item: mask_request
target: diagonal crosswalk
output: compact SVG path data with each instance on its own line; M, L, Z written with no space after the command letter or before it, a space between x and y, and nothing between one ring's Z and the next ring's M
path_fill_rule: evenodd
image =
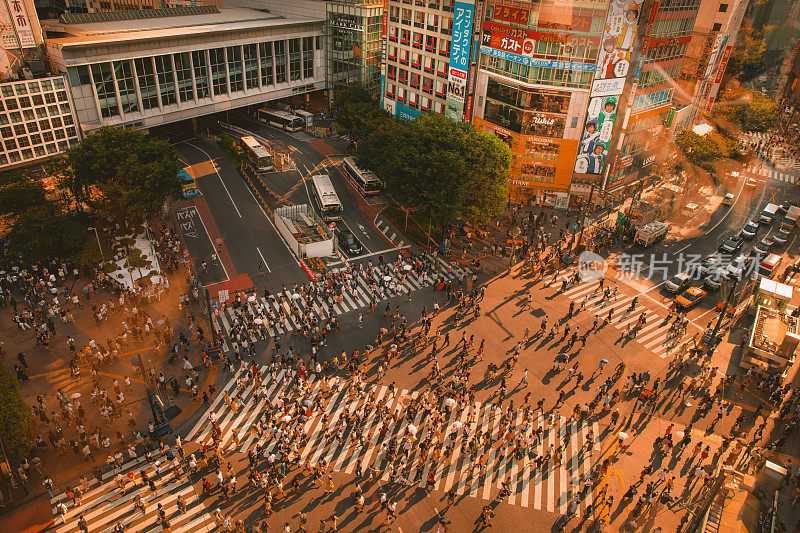
M217 526L200 499L187 475L177 476L172 461L141 462L133 460L103 475L101 480L94 478L88 483L88 490L82 495L80 503L76 505L64 492L51 498L55 521L51 530L57 533L80 533L78 521L82 518L86 521L89 531L112 531L117 524L122 524L129 531L161 531L161 524L157 506L161 503L173 533L212 532ZM135 474L134 481L125 481L121 488L114 477L119 473L125 480L129 472ZM145 472L154 482L156 489L154 494L148 484L142 482L141 472ZM136 499L141 496L146 503L144 511L136 506ZM59 502L67 505L67 512L63 516L58 509ZM186 512L180 512L179 497L186 503Z
M672 323L639 303L633 312L627 312L630 306L634 296L622 296L605 299L598 279L588 282L582 282L566 290L563 294L571 300L584 305L583 312L588 312L590 316L599 315L602 321L611 310L612 316L610 324L619 330L624 330L629 325L634 326L642 313L647 319L645 325L638 330L634 340L648 350L663 359L675 353L683 342L690 337L688 333L676 334L670 327Z
M436 409L410 408L425 404L420 392L380 385L365 387L337 378L299 380L292 370L259 368L257 379L248 378L251 373L244 365L225 387L206 414L188 434L187 439L201 444L213 442L210 419L216 418L220 433L217 438L224 450L246 453L254 449L263 454L287 453L302 463L318 464L323 461L331 470L347 473L373 471L385 481L392 479L425 488L432 473L434 489L487 500L495 498L505 482L511 490L505 500L510 504L566 514L568 505L590 472L599 429L596 423L523 409L508 411L490 403L477 402L458 404L447 410L447 399L437 399L442 422L436 422ZM288 452L288 442L300 443ZM581 505L592 503L589 495Z
M224 353L268 338L280 336L301 328L305 317L313 316L321 320L366 308L374 301L376 306L394 296L405 295L432 284L434 279L426 273L411 272L388 265L380 265L370 269L353 269L349 281L335 298L316 297L312 298L302 294L289 292L267 298L253 297L247 300L244 308L225 307L214 311L215 329L220 332L221 348ZM470 270L437 257L428 256L429 261L435 265L439 280L450 281L458 280L469 274Z
M798 178L795 173L782 171L764 166L750 164L744 169L745 175L749 175L768 178L774 180L781 181L793 184L797 183Z

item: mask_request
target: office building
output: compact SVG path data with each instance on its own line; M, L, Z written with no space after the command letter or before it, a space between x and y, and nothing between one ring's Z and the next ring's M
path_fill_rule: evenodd
M65 15L58 21L47 21L47 48L51 63L63 74L67 74L78 123L85 132L106 125L146 128L246 106L256 106L269 101L325 89L324 20L292 19L244 8L220 9L214 6L146 10Z
M326 20L325 39L326 63L328 88L334 92L351 84L358 83L362 85L369 91L377 95L380 83L383 0L292 0L227 0L225 6L237 6L266 11L291 18L305 18L322 19Z
M422 112L429 111L444 114L456 120L462 120L467 112L466 105L467 99L468 73L473 57L473 21L481 16L476 16L474 3L449 0L388 0L388 10L385 28L385 60L383 64L381 96L383 107L393 114L411 120Z

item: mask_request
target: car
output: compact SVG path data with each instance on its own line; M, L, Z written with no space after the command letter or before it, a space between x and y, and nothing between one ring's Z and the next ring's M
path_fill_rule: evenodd
M683 292L683 293L676 297L675 302L678 307L686 309L691 309L706 297L708 293L704 290L698 287L690 287Z
M706 275L713 268L720 265L720 256L717 254L707 256L707 257L696 263L691 264L689 270L696 278L700 278Z
M771 237L766 237L758 242L751 251L751 254L760 256L765 257L773 247L774 243Z
M753 266L753 259L742 254L730 261L725 268L725 277L729 280L737 279L741 280L743 275Z
M759 224L752 220L747 223L741 231L740 234L743 238L750 239L754 237L758 230Z
M348 230L337 230L337 237L339 249L344 252L347 256L352 257L360 255L363 251L363 247L359 240Z
M735 198L735 197L733 193L727 193L723 199L722 201L722 205L725 206L732 206L734 202Z
M784 228L782 228L773 236L773 240L775 244L779 245L783 245L787 242L790 235L790 232Z
M703 285L710 290L715 290L719 288L722 284L725 279L726 275L725 269L720 266L714 267L708 272L703 280Z
M786 213L790 208L797 205L797 202L793 201L788 201L781 204L779 206L778 211L782 213Z
M722 242L719 247L720 252L732 254L738 250L742 247L743 243L742 237L738 236L731 236Z
M758 183L756 179L752 177L748 177L745 183L746 186L750 188L754 188L757 184Z
M665 281L664 285L664 289L668 292L675 294L679 293L691 284L692 276L687 272L683 272L671 277Z

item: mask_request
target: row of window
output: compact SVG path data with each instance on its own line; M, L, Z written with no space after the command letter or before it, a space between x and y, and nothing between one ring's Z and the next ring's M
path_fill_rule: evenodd
M659 68L642 72L639 82L639 87L648 87L656 85L665 81L676 82L678 79L681 72L681 65L676 65L666 68Z
M695 17L689 17L685 18L662 19L657 21L654 25L652 33L652 38L655 39L681 36L691 34L694 25Z
M389 11L389 20L396 23L398 22L403 25L411 26L412 25L417 28L425 28L430 31L438 31L446 35L452 35L452 17L448 17L433 13L426 13L422 11L413 10L396 6L390 6Z
M700 0L665 0L659 4L658 10L661 12L681 11L690 10L696 10L700 4Z
M77 136L61 141L15 150L8 152L0 152L0 168L9 165L53 155L60 153L78 142Z
M686 51L689 43L680 44L660 46L648 48L645 60L645 63L657 61L662 61L673 58L680 58L686 55Z
M399 54L395 47L390 46L390 51L387 57L387 68L397 68L391 62L395 62L402 66L405 65L417 70L422 70L431 74L435 72L440 76L447 78L447 73L448 61L442 60L437 60L429 56L423 56L417 53L413 52L409 54L408 50L399 49Z
M516 62L481 54L480 66L485 70L506 76L523 82L565 87L590 88L593 73L524 65Z
M109 117L151 109L199 99L314 77L314 51L321 48L321 38L307 37L279 41L250 44L109 62L67 68L72 86L93 84L102 116ZM136 87L138 81L138 96Z
M447 85L446 81L435 80L432 78L420 75L414 72L410 72L404 69L398 69L393 65L388 65L387 70L387 77L389 80L396 81L400 84L407 85L415 89L421 89L424 93L433 94L441 98L445 98Z
M454 0L401 0L402 4L413 5L420 7L426 7L426 6L430 9L440 9L446 12L453 12Z
M39 133L17 137L6 137L4 134L2 144L5 152L49 143L55 140L63 140L69 138L77 138L77 132L75 126L68 126L70 127L45 130ZM5 130L10 128L6 127L1 129Z
M422 111L433 111L437 113L443 114L445 107L443 103L435 100L428 96L418 94L403 87L397 86L387 82L386 89L386 98L400 102L412 108Z
M449 57L450 53L450 38L438 38L432 35L424 35L419 32L414 32L394 26L390 26L388 30L389 41L416 48L416 49L434 53L438 51L440 55Z
M33 80L7 83L0 85L0 95L4 101L10 97L24 95L32 95L36 93L48 92L65 88L63 77L57 77Z
M23 130L26 125L29 132L43 131L55 127L60 127L63 125L73 125L73 120L70 108L68 104L63 104L60 106L55 105L38 108L35 111L31 109L6 113L0 113L0 126L11 125L15 128L20 128L20 134L27 133Z

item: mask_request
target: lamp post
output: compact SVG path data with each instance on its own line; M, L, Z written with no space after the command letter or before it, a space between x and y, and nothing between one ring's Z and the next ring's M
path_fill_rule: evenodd
M97 228L93 226L91 226L86 229L95 233L97 241L99 252L100 250L101 259L104 263L104 258L98 232L97 233Z

